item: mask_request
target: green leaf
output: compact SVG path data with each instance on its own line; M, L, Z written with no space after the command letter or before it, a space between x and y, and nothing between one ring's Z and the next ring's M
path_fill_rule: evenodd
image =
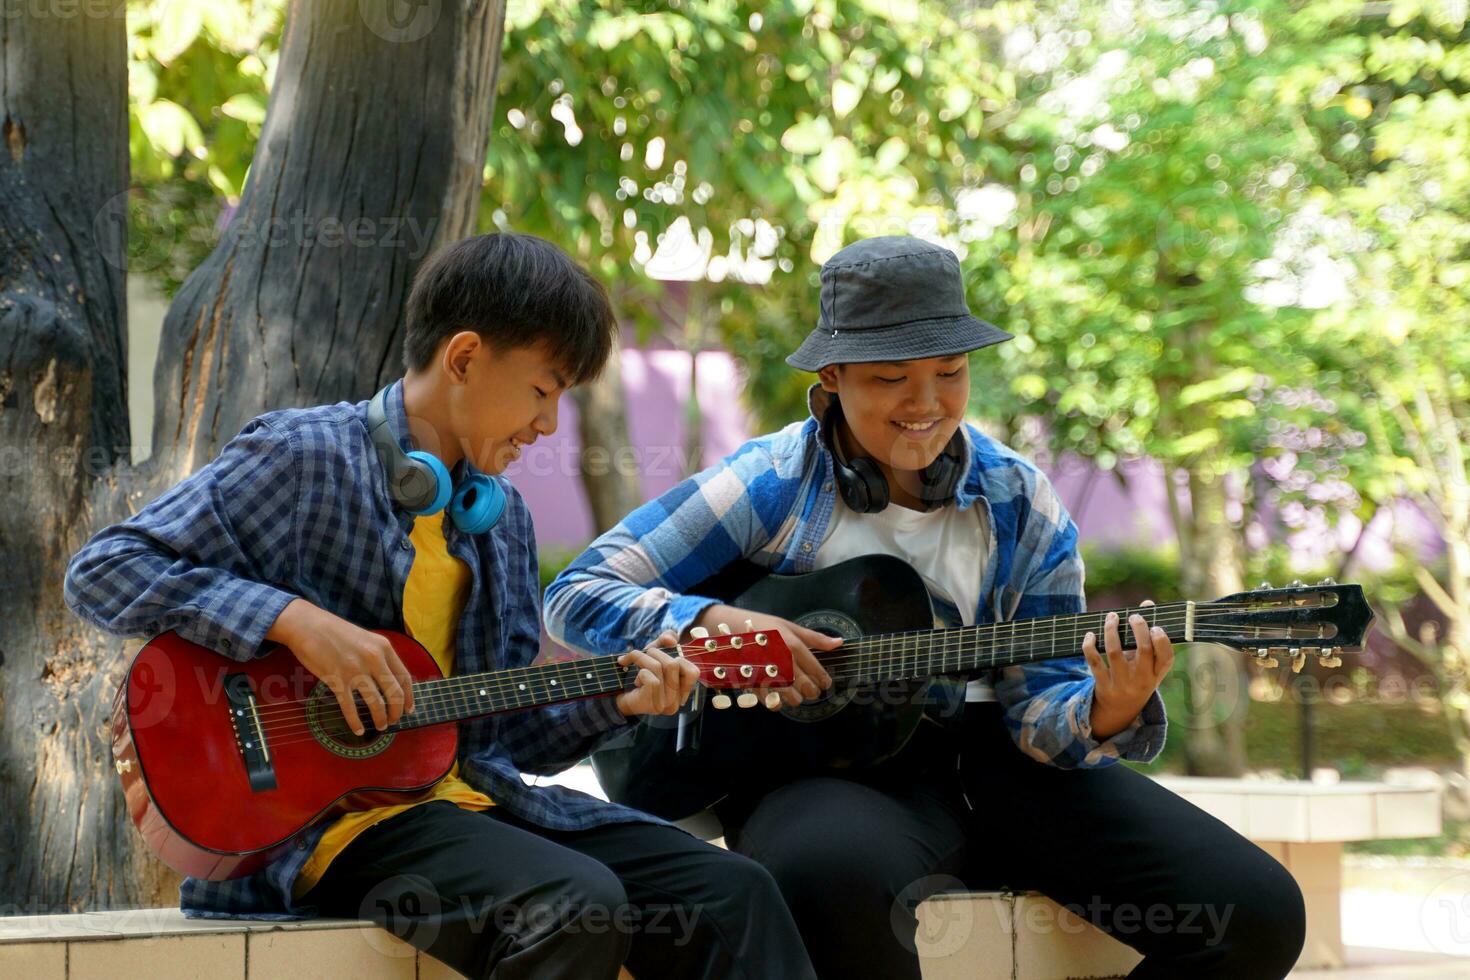
M231 97L221 107L221 112L225 115L249 124L256 125L263 123L266 115L266 106L257 95L243 93Z
M1168 458L1178 459L1195 455L1215 446L1221 442L1220 430L1211 428L1197 431L1158 446L1158 452Z
M155 12L154 30L149 47L154 57L160 62L167 65L189 48L198 36L205 20L203 5L197 0L166 0Z
M861 100L863 92L861 88L852 82L838 78L833 87L831 103L835 117L840 120L848 116Z
M151 145L168 156L177 157L187 149L191 152L202 151L203 137L198 123L182 106L166 99L158 99L140 109L138 119Z
M879 148L874 158L875 167L880 174L885 174L897 168L908 155L909 148L903 137L895 135L886 140Z
M1014 377L1011 382L1012 391L1019 397L1026 401L1031 402L1039 401L1045 396L1049 386L1044 377L1039 374L1030 373Z
M814 117L806 116L797 123L788 128L781 137L781 146L789 152L798 155L808 155L820 152L832 138L833 132L830 122L824 117Z
M1219 376L1185 387L1180 392L1176 403L1181 407L1188 407L1202 402L1214 400L1226 394L1242 391L1249 387L1256 378L1259 372L1253 367L1243 367Z

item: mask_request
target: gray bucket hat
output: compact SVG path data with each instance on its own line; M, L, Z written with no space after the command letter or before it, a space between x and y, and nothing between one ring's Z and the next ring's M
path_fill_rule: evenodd
M965 297L963 279L956 256L945 248L908 236L884 236L859 241L835 253L821 268L819 324L785 362L800 370L817 371L828 364L906 360L964 353L1011 339L1013 335L971 315Z

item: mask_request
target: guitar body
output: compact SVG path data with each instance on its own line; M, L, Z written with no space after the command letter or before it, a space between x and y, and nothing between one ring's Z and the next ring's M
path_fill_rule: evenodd
M680 753L676 718L650 717L591 756L602 787L613 800L674 821L697 814L730 793L757 783L766 785L827 771L871 767L896 753L915 731L924 713L924 694L931 681L889 681L859 685L836 683L819 698L782 710L718 711L705 704L687 724L699 725L697 753ZM871 554L803 575L770 575L748 563L739 563L689 591L747 609L779 616L805 627L849 640L870 634L933 629L934 618L929 595L920 575L900 558ZM844 646L818 655L825 661L844 658Z
M175 870L208 880L239 877L258 871L292 845L296 835L321 819L341 812L404 802L434 785L450 770L457 753L457 726L450 724L378 733L364 713L364 737L340 732L342 721L335 697L283 647L249 662L233 662L170 633L153 639L138 652L115 699L112 722L114 758L130 813L151 849ZM378 631L388 638L415 681L440 679L438 664L422 646L403 634ZM241 728L252 752L259 748L249 735L257 721L268 734L268 759L260 756L253 767L242 763ZM229 694L247 689L255 694L252 705L232 708Z

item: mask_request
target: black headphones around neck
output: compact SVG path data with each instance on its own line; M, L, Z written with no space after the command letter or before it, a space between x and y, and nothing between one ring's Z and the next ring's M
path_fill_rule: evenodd
M890 502L890 488L877 463L868 457L858 457L848 460L843 452L836 426L843 416L839 400L834 397L824 415L820 429L822 438L833 458L834 473L839 493L848 507L858 513L869 514L881 512ZM920 473L920 488L918 496L931 511L952 502L964 473L964 455L966 446L962 430L957 430L940 455Z

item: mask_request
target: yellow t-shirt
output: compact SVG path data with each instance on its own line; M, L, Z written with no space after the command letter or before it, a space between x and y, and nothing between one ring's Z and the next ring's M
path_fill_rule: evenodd
M403 612L406 631L430 652L446 676L453 673L455 632L468 595L472 575L464 562L449 553L444 534L444 512L416 518L410 536L416 554L404 589ZM443 780L410 802L343 814L329 827L308 859L293 886L293 897L299 898L318 882L331 861L359 834L376 823L419 804L435 800L449 800L466 809L480 811L494 803L459 777L457 761Z

